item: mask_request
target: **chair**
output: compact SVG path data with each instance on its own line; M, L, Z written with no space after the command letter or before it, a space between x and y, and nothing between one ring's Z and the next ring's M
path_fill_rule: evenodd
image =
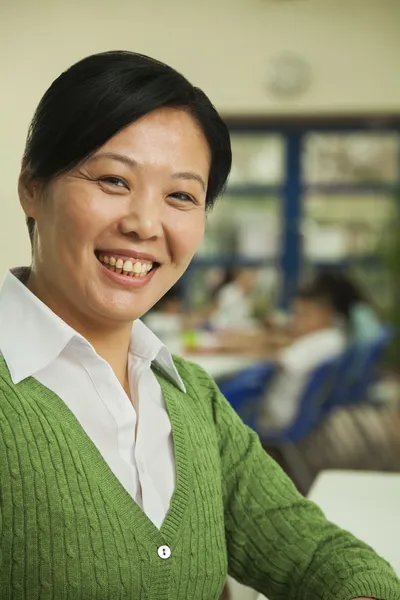
M347 398L347 404L354 404L367 400L368 392L372 384L376 382L377 376L377 369L384 353L392 340L394 335L392 330L388 327L384 327L375 339L359 348L360 358L360 362L358 372L350 383Z
M278 442L280 443L288 441L295 442L305 437L320 421L326 399L331 393L336 376L338 366L337 359L330 359L319 364L310 374L301 396L300 400L298 413L296 418L286 429L277 431L271 430L262 432L262 439L271 443Z
M367 343L359 344L355 342L351 343L338 360L336 381L331 394L323 407L324 413L329 413L333 410L340 407L352 405L366 400L370 386L373 384L376 378L376 371L383 354L393 337L393 333L390 328L384 327L375 339Z
M355 344L351 344L337 359L336 373L330 394L322 406L324 414L328 414L333 410L349 403L349 395L351 387L351 383L355 380L356 375L359 369L360 361L360 350L359 346Z
M219 388L222 393L247 426L256 429L256 421L258 414L260 403L271 380L276 370L276 366L274 362L269 362L252 366L223 381L219 382Z
M258 433L265 448L269 446L278 449L295 476L302 491L307 490L313 479L313 475L303 457L295 444L313 431L321 421L324 416L323 407L325 402L331 393L337 373L338 363L337 358L322 362L310 373L309 378L300 399L298 414L295 420L282 430L264 430Z
M338 376L332 394L324 408L325 412L329 412L334 409L340 407L353 405L366 400L370 386L376 381L376 371L383 354L393 337L393 333L390 328L384 327L375 339L367 343L362 344L352 343L339 359L338 368Z

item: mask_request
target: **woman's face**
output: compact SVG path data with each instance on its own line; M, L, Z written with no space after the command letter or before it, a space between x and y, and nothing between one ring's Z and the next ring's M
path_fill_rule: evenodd
M28 203L20 196L26 212L36 220L37 236L33 267L35 292L56 312L62 316L66 313L97 321L131 321L146 313L183 274L200 244L204 235L206 191L210 166L210 151L203 133L193 118L183 110L164 108L148 114L116 135L78 167L51 182L41 196L32 192Z

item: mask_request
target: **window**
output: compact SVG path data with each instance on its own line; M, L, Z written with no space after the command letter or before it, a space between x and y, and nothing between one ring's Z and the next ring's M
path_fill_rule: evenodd
M395 223L400 203L400 121L369 123L366 119L297 122L288 121L277 122L236 120L230 123L233 155L233 167L225 196L209 214L205 239L186 277L187 296L204 297L207 293L208 269L212 273L230 266L247 266L258 269L268 281L286 291L280 294L281 305L287 306L301 274L323 265L344 265L356 271L372 290L378 283L382 297L389 295L390 279L385 271L382 250L389 237L397 234ZM276 296L276 291L269 286L270 293ZM193 279L198 268L197 283Z

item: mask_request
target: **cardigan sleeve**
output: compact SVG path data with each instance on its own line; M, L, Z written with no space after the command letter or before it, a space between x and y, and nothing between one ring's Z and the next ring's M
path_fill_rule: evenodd
M245 426L219 391L215 383L198 367L193 367L199 387L211 398L215 426L219 443L229 572L238 581L261 592L271 600L348 600L362 596L387 600L400 600L400 583L391 567L368 546L328 521L317 506L303 497L282 470L263 449L256 434Z

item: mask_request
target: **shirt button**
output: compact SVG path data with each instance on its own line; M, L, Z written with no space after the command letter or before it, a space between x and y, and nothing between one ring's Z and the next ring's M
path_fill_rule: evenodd
M158 556L162 559L168 559L171 555L171 550L167 545L163 545L158 548Z

